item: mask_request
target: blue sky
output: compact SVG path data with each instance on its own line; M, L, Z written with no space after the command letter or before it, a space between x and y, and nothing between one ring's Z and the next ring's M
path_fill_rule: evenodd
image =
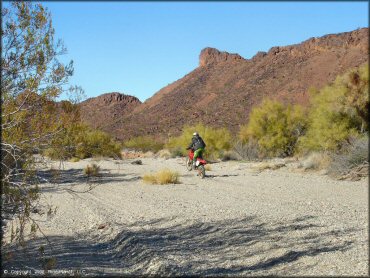
M272 47L299 43L309 38L332 33L351 31L360 27L368 27L368 2L42 2L51 12L57 37L63 40L69 52L62 60L74 59L75 73L70 83L82 86L87 96L92 97L108 92L116 91L136 96L142 101L150 97L160 89L182 77L197 67L200 50L206 47L214 47L220 50L239 54L245 58L250 58L259 51L267 51Z

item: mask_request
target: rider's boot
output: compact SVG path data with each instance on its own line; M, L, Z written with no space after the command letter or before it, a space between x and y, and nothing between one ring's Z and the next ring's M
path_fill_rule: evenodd
M196 168L196 161L193 161L192 167L194 171Z

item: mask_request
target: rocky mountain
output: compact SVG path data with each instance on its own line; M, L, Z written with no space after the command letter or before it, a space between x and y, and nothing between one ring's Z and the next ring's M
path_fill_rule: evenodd
M119 119L128 115L133 111L133 109L141 104L141 101L136 97L123 94L116 92L111 93L106 93L94 98L90 98L80 103L81 115L81 120L89 125L94 128L103 130L113 134L114 124ZM109 126L109 129L106 128Z
M273 47L267 52L259 52L250 59L246 59L237 54L232 54L208 47L202 50L199 57L199 66L187 75L162 89L143 103L133 97L125 96L126 101L116 105L103 101L105 95L86 101L90 103L89 109L85 109L86 115L82 112L85 121L112 134L119 139L127 139L134 136L143 135L151 135L161 137L179 134L184 124L194 124L200 121L208 125L216 127L228 127L232 132L237 132L241 124L246 124L252 107L260 103L263 98L277 99L285 102L307 104L308 98L308 91L310 87L320 88L334 80L336 76L343 73L368 61L368 43L369 31L367 27L350 32L333 34L317 38L311 38L299 44L280 47Z

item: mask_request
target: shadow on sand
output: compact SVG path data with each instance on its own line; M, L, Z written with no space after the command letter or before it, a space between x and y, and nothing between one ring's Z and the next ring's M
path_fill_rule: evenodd
M54 192L63 190L67 188L67 185L70 190L74 186L84 184L89 186L93 186L102 185L114 182L129 182L136 181L142 178L132 173L112 173L107 170L101 170L98 176L94 177L87 177L84 173L83 169L69 169L67 170L47 170L38 172L39 180L40 184L50 183L50 186L43 186L42 191L45 192ZM59 186L55 186L56 183Z
M52 250L46 243L45 239L41 238L27 242L26 247L20 251L11 246L3 248L3 254L13 254L12 260L3 261L3 269L27 269L31 267L43 269L38 257L40 247L45 246L45 256L56 258L56 269L84 269L86 274L99 275L111 275L120 274L141 275L156 274L169 276L178 275L234 275L241 275L282 274L294 275L295 271L305 271L299 261L304 256L314 257L326 253L349 250L353 244L348 238L357 231L353 229L339 230L316 224L316 218L308 215L291 221L269 223L261 222L257 217L250 217L210 222L176 223L174 219L158 219L151 221L137 222L131 225L115 226L121 231L113 238L99 243L97 240L84 240L67 237L54 236L49 238L52 243ZM305 265L307 269L314 265Z

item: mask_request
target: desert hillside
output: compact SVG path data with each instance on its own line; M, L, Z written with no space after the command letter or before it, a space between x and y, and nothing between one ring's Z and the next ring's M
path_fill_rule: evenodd
M129 96L115 92L113 93L106 93L94 98L90 98L80 103L81 111L81 117L82 121L86 122L95 129L100 128L104 129L107 122L111 123L123 116L129 113L137 106L141 104L140 100L133 96Z
M308 91L310 87L320 88L334 80L336 76L341 74L368 61L368 28L363 28L354 31L337 34L332 34L317 38L311 38L301 43L293 45L280 47L273 47L267 52L259 52L250 59L245 59L237 54L232 54L208 47L202 50L199 57L199 66L187 75L162 89L142 104L135 98L121 95L124 100L123 104L112 106L111 102L106 102L102 96L88 101L90 109L85 109L87 103L83 103L83 119L92 126L97 127L112 134L119 139L125 139L140 135L153 135L158 136L177 135L181 130L184 124L192 124L199 121L215 127L226 127L233 131L237 131L240 125L247 122L249 113L252 107L260 103L263 98L272 98L287 102L306 104L308 99Z

